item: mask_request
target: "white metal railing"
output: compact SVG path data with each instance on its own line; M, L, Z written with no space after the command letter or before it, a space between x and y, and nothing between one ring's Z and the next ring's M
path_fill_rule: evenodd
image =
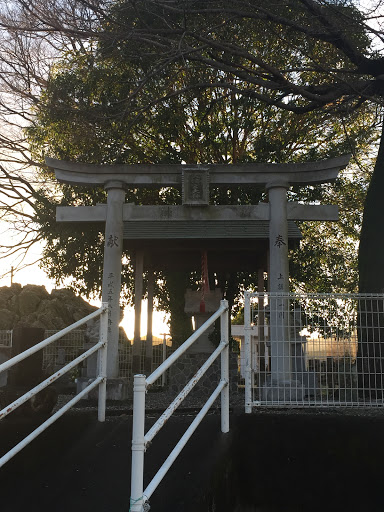
M223 300L218 310L148 377L144 375L135 375L134 380L132 452L131 493L130 512L143 512L148 501L186 444L217 398L221 394L221 431L226 434L229 430L229 339L228 302ZM217 348L155 423L145 435L145 396L147 387L152 384L163 375L166 370L220 317L221 329L221 342ZM152 480L144 490L144 455L147 447L167 421L219 355L221 355L221 377L218 385L205 404L158 471Z
M106 393L106 372L107 350L108 314L108 304L104 302L99 309L56 334L53 335L0 365L0 373L6 370L57 340L61 337L76 329L88 321L100 316L100 335L99 342L61 369L0 411L0 420L4 418L35 395L54 382L87 358L98 351L98 375L94 381L56 412L25 438L3 456L0 459L0 468L51 425L74 405L92 390L98 386L98 421L105 422Z
M261 406L379 407L384 406L384 294L319 294L255 293L245 292L244 324L245 340L243 349L245 353L245 410L248 414L254 406Z

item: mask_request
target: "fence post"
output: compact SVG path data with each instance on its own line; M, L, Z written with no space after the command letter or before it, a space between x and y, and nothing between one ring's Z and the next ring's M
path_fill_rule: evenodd
M163 334L162 353L162 363L164 362L167 356L166 355L166 348L167 350L166 341L166 334ZM164 372L161 378L162 380L162 386L164 389L166 382L166 373Z
M134 375L133 406L133 419L132 442L132 457L131 480L130 512L142 512L144 500L143 493L144 454L145 452L144 433L145 425L145 405L146 379L145 375Z
M222 314L220 318L221 334L221 341L227 344L221 355L221 380L228 382L221 392L221 431L226 434L229 430L229 325L228 300L221 300L221 306L227 308Z
M251 292L245 292L244 297L244 349L245 371L245 413L248 414L252 412L252 371L251 362L252 358L251 349L251 306L250 302Z
M98 354L98 376L103 377L103 381L99 384L98 393L98 422L105 422L106 402L106 390L107 380L106 376L107 368L107 353L108 331L108 303L102 303L102 306L105 306L105 310L101 313L100 317L100 321L99 340L104 343L103 347L99 349Z

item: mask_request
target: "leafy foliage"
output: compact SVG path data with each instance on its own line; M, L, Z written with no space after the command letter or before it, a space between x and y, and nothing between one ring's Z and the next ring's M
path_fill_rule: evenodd
M342 101L340 105L313 112L308 107L310 93L302 100L288 88L282 93L282 82L292 80L308 92L314 79L320 85L328 83L330 66L338 71L338 80L346 80L352 69L349 61L340 50L328 42L311 40L308 35L272 21L237 15L231 18L226 2L208 2L206 8L197 3L198 12L191 11L186 18L179 8L171 12L160 2L113 2L106 23L100 25L99 40L68 53L54 68L36 111L36 121L27 131L34 157L41 161L46 156L94 163L182 163L300 162L325 158L348 152L356 154L367 147L374 136L376 111L368 105L356 112ZM300 250L291 254L292 287L314 291L355 290L357 282L356 269L356 250L363 201L370 175L355 169L357 179L346 176L333 185L297 188L290 193L292 200L310 203L339 203L342 208L341 223L323 226L316 223L302 223L303 241ZM45 200L39 209L38 220L47 243L43 263L51 277L61 280L71 278L75 288L83 293L100 292L103 238L97 226L67 227L53 223L52 207ZM256 188L211 189L211 203L216 204L254 204L265 198L264 191ZM127 201L139 204L180 204L180 191L171 188L159 190L128 190ZM59 188L59 205L93 204L105 201L104 190L84 191L65 186ZM255 286L257 276L239 273L235 275L217 275L214 282L225 289L231 303L242 289ZM156 294L162 309L173 308L170 287L174 276L159 275ZM123 278L127 300L131 300L132 279L128 265ZM303 15L303 10L290 8L285 14L296 23ZM358 30L353 37L360 47L367 47L367 38ZM280 88L269 88L269 80L280 74ZM188 284L196 289L200 277L191 274ZM263 58L274 63L270 70L262 66Z

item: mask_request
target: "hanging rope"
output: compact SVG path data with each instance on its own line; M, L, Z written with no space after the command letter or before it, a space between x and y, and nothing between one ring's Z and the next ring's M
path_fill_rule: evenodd
M206 312L205 301L205 297L209 292L209 283L208 268L208 264L207 251L203 249L202 253L201 262L201 276L202 282L201 293L200 310L201 314Z

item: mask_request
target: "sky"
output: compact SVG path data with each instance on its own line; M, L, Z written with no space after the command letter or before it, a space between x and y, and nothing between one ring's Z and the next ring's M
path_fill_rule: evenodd
M13 278L13 283L19 283L23 286L28 284L43 285L50 292L56 287L55 282L47 277L44 271L40 269L38 263L34 264L16 272ZM163 334L169 334L169 327L167 324L167 315L163 312L154 311L153 320L153 335L161 338ZM133 308L126 308L124 314L123 320L121 324L124 328L129 339L133 339L134 323L134 312ZM147 301L143 301L142 307L141 330L141 336L145 336L147 328ZM35 261L40 259L42 246L37 244L26 259L26 263ZM4 258L0 260L0 276L10 271L12 264L12 259ZM0 231L1 237L6 237L9 230L6 223L0 221ZM11 286L11 275L5 277L0 279L0 286ZM101 303L91 300L90 303L97 306Z

